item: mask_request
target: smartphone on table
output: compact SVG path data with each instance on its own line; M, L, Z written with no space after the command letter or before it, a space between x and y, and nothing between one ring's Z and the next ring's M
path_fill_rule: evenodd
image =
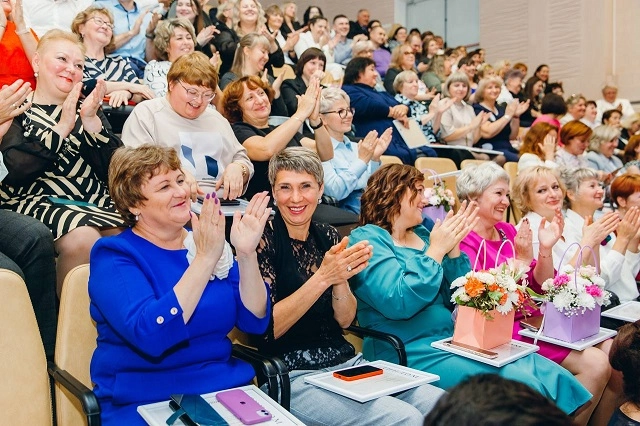
M333 376L339 379L347 381L353 381L369 377L371 377L383 374L383 369L369 365L364 365L360 366L347 369L339 370L333 372Z
M244 391L240 389L217 392L216 399L232 413L237 418L245 425L250 425L265 422L271 420L272 416L270 412L263 407L256 401L252 398Z

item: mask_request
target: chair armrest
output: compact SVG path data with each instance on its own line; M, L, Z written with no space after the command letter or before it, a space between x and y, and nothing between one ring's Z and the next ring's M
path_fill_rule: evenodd
M100 407L97 398L91 389L88 388L73 376L65 370L60 369L54 362L48 362L48 366L47 369L50 376L58 383L68 390L78 399L82 406L83 411L87 418L88 426L101 426Z
M358 326L352 325L344 329L356 334L370 337L385 341L391 344L398 354L399 364L403 366L407 366L407 358L405 346L403 342L397 336L387 333L365 328Z
M290 404L290 386L288 370L282 361L278 358L265 356L254 349L240 344L233 344L232 351L232 355L251 364L255 370L259 385L267 383L269 396L276 401L279 401L280 405L287 410L289 410ZM280 398L277 397L280 389Z

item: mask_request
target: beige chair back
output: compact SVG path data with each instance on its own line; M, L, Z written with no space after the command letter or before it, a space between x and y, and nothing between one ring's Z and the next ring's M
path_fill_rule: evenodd
M389 164L403 164L400 158L395 156L387 155L381 155L380 160L382 165Z
M6 301L0 312L0 323L3 329L0 335L0 412L4 423L14 425L42 425L50 426L53 422L49 382L44 348L29 295L24 282L18 274L5 269L0 269L0 299Z
M518 168L518 162L507 162L502 166L508 175L510 180L510 187L512 193L515 180L517 176ZM511 195L510 200L510 208L506 212L512 211L509 215L509 223L517 225L521 219L523 215L521 210L517 207L513 201L513 197ZM506 216L505 219L506 222Z
M438 174L440 174L457 171L458 169L454 161L448 158L420 157L415 161L415 167L422 171L429 169L434 171ZM443 178L442 180L446 188L452 191L456 200L456 210L459 203L456 187L456 176L451 176ZM433 175L428 171L424 173L425 179L424 183L426 187L433 187L436 181L427 177Z
M470 159L466 159L461 162L461 169L463 169L471 165L480 165L490 160L480 160Z
M284 74L283 80L284 79L293 79L296 77L295 72L291 66L287 64L286 64L281 67L273 67L273 71L274 77L278 77L279 75Z
M72 269L66 276L62 290L58 323L55 359L56 365L69 373L90 389L93 388L90 376L90 364L93 353L96 347L97 332L95 324L90 316L89 309L90 302L88 291L89 265L85 264ZM56 384L55 389L58 426L77 426L86 424L86 417L78 400L61 385Z

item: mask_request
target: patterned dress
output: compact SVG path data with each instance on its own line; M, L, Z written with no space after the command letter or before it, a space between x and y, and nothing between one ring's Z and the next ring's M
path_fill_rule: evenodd
M101 111L97 112L104 126L98 133L85 132L79 114L79 104L77 110L75 127L66 138L62 138L51 129L60 119L62 106L33 104L29 110L15 118L0 147L3 152L4 162L10 173L0 185L0 208L9 209L36 218L49 227L56 239L81 226L89 226L101 228L120 227L125 225L108 194L107 184L98 177L95 171L80 153L81 145L86 144L90 148L97 148L114 140L121 144L119 140L111 131L111 127ZM36 172L26 167L41 161L46 157L50 164Z
M119 56L107 56L102 61L94 58L85 57L85 65L83 73L83 82L100 78L106 81L121 81L135 83L139 83L138 79L134 71L130 66L128 61Z

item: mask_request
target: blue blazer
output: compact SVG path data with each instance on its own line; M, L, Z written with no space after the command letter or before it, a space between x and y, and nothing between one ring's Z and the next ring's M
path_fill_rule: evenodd
M345 85L341 88L349 95L351 107L355 108L355 113L353 121L356 129L355 136L364 137L372 130L376 130L380 134L390 127L394 130L391 143L385 152L386 155L391 155L399 157L404 164L414 165L416 158L415 152L408 147L393 123L393 119L389 117L389 108L400 104L392 96L385 92L378 92L369 86L360 83L356 83L351 85Z

